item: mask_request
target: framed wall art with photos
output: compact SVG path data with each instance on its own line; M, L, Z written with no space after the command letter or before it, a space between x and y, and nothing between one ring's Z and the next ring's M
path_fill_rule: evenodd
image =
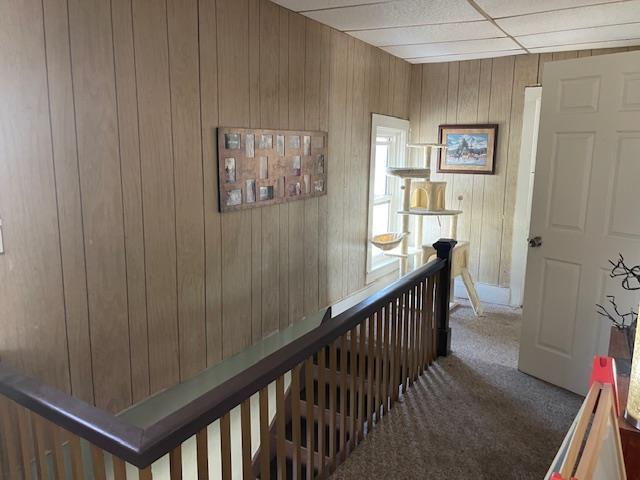
M219 211L224 212L233 211L293 201L325 195L327 188L327 154L328 138L326 132L315 131L274 130L222 127L218 129L218 159Z
M495 174L496 149L498 130L498 124L483 124L479 125L439 125L439 143L447 145L447 149L439 150L437 169L438 173Z

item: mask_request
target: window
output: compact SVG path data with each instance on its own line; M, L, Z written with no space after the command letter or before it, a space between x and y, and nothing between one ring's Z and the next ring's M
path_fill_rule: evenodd
M400 222L397 212L400 208L400 183L398 178L386 176L386 167L404 165L409 127L409 121L383 115L373 114L372 119L369 207L368 238L382 233L399 231ZM372 281L394 270L398 265L397 258L385 256L382 251L368 242L367 261L367 284Z

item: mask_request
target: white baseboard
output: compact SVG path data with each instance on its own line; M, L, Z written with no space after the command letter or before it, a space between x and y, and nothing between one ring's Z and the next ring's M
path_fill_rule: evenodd
M475 285L481 302L503 305L510 305L510 299L511 295L510 288L480 283L476 282ZM459 298L468 299L468 295L461 278L455 278L454 289L454 296Z

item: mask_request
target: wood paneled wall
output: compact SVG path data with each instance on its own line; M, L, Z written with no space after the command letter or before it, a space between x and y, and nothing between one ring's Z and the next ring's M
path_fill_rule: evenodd
M377 112L408 118L411 65L350 37L263 0L26 0L19 2L1 0L0 9L0 205L6 252L0 259L0 356L5 360L89 402L116 411L217 362L292 321L364 287L366 240L370 113ZM215 129L217 125L324 130L330 131L328 196L221 216L217 210Z
M413 141L438 141L438 125L449 123L499 123L498 143L496 150L496 174L492 176L478 175L433 174L431 178L447 181L447 206L465 212L459 217L458 238L470 241L471 273L477 281L487 284L509 287L510 283L513 220L520 146L525 87L541 83L544 65L548 61L627 51L627 48L620 48L525 55L447 63L412 65L410 114ZM429 241L448 235L449 220L444 218L440 225L436 218L424 221ZM435 154L431 166L435 173ZM464 200L457 200L461 194Z

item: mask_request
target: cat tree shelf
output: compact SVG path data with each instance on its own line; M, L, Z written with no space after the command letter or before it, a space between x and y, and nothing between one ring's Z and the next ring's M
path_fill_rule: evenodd
M464 213L460 210L430 210L418 208L413 208L408 210L403 210L396 212L400 215L409 215L432 216L456 216Z
M400 167L388 167L386 170L387 175L399 177L405 179L430 179L430 168L422 168Z

